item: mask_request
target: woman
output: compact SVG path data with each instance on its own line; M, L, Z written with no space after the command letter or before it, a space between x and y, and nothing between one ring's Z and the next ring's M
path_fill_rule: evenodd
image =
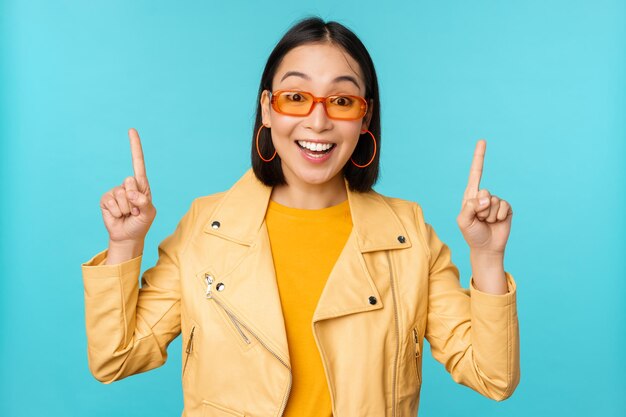
M103 195L100 206L110 238L109 247L83 265L90 371L105 384L164 364L169 343L182 332L184 416L414 416L417 412L421 380L423 338L428 338L434 358L443 363L456 381L498 401L510 397L519 380L519 350L515 287L512 276L503 270L503 257L513 215L509 204L479 187L486 142L477 145L458 223L470 247L472 270L470 290L462 288L448 248L425 221L419 204L380 195L371 189L377 178L380 153L380 107L375 69L366 48L351 31L338 23L314 18L300 21L285 34L268 59L261 81L252 145L252 167L229 191L195 199L174 233L160 243L158 264L143 273L141 290L138 286L144 238L155 216L139 138L134 128L129 131L135 175Z

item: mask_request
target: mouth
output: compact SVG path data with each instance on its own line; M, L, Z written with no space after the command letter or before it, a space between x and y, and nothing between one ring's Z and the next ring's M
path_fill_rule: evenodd
M311 141L301 140L297 140L296 143L305 154L311 158L316 159L322 159L331 152L336 147L336 143L326 142Z

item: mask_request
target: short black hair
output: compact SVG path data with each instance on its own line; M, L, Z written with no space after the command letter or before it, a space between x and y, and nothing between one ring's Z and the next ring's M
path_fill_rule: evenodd
M262 123L262 113L260 100L264 90L273 91L272 84L276 71L285 55L294 48L304 44L326 42L342 47L360 66L366 87L365 96L368 103L373 100L374 104L368 129L376 139L376 154L371 164L364 168L358 168L349 159L343 169L343 173L351 190L363 192L370 191L378 178L381 143L380 124L380 104L377 78L373 62L367 50L361 41L350 29L335 21L326 22L318 17L308 17L294 24L279 41L269 56L262 75L258 93L256 117L252 137L251 157L253 170L257 178L263 183L269 186L286 184L282 169L280 158L277 154L271 162L264 162L258 154L256 146L256 134ZM367 131L358 143L351 157L359 164L365 164L370 160L374 149L374 144ZM270 129L263 128L259 137L259 149L266 159L272 156L275 150L272 144Z

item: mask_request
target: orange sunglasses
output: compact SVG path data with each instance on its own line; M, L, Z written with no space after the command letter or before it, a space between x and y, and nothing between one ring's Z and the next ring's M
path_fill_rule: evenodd
M303 117L309 115L312 111L316 103L323 103L326 114L330 119L345 120L356 120L361 118L366 114L368 106L365 98L359 96L347 95L333 95L325 97L317 97L310 93L305 91L283 90L278 90L274 92L270 92L272 108L279 113L286 115Z

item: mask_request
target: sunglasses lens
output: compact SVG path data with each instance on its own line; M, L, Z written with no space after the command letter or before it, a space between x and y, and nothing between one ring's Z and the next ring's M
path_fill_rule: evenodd
M306 115L309 111L313 103L313 98L309 93L293 91L295 92L284 91L277 95L275 104L279 112L290 115Z
M339 95L328 97L326 101L326 107L329 116L336 119L342 119L351 120L363 117L365 113L365 104L359 99L352 96Z
M346 95L336 95L327 97L325 103L327 113L330 118L344 120L353 120L361 118L366 114L366 103L358 97ZM275 110L286 115L299 116L306 116L310 111L314 103L314 99L312 95L306 92L296 91L282 91L275 95L273 101Z

